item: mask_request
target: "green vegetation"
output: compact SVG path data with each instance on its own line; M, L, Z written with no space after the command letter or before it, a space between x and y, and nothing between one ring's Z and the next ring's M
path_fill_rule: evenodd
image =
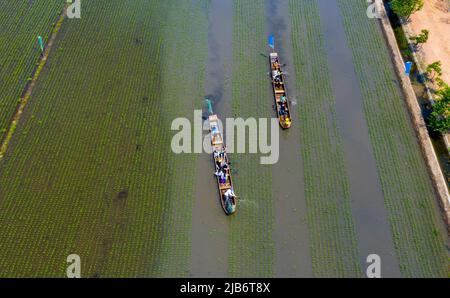
M0 217L0 276L65 276L67 255L74 253L80 254L82 264L82 276L187 276L190 253L190 233L195 165L195 155L173 155L170 148L171 135L167 132L174 117L193 115L193 108L202 106L204 66L207 55L207 1L154 2L139 0L132 3L116 0L83 2L83 19L65 21L52 53L13 137L6 155L0 164L0 213L6 216Z
M429 37L429 30L425 29L422 29L420 34L419 34L415 36L410 37L410 40L412 40L415 42L415 46L417 47L427 42Z
M46 41L50 34L53 25L64 6L64 1L55 1L37 0L33 1L0 1L0 29L1 27L0 39L0 76L0 141L7 131L10 121L18 104L18 98L20 98L25 87L39 59L40 51L37 41L38 35L42 35Z
M400 26L399 26L394 28L394 33L400 50L403 57L407 60L412 60L413 58L413 54L411 49L409 45L409 41L404 32L402 27Z
M424 4L424 0L392 0L391 3L391 7L394 12L395 13L400 17L402 17L407 19L415 12L421 9L423 9L422 8Z
M0 1L0 53L13 53L0 56L0 134L8 133L6 126L11 125L9 147L0 165L0 277L65 277L67 256L75 253L81 256L83 277L188 277L191 252L191 228L197 158L196 154L172 154L170 123L177 117L193 118L193 111L203 106L205 72L208 55L208 19L210 0L177 1L119 0L83 1L82 19L65 19L47 64L36 67L39 51L36 39L39 32L46 40L54 22L65 1ZM402 274L407 277L446 277L448 257L436 210L435 195L395 78L387 49L376 20L368 19L365 14L367 3L359 0L338 0L360 85L372 144ZM317 277L362 277L355 223L351 211L349 185L318 6L314 0L289 0L290 16L294 56L298 105L294 107L294 129L299 129L305 184L306 209L313 274ZM227 218L230 228L228 243L228 273L230 277L274 277L275 247L273 236L275 221L272 166L260 164L260 156L256 154L232 154L234 184L239 197L237 214ZM268 60L259 54L266 49L266 0L234 0L232 87L232 117L274 118L268 77ZM40 77L19 122L8 123L26 83L36 68ZM435 116L448 116L449 88L441 90Z
M447 86L437 92L437 100L433 107L433 111L429 119L429 124L434 130L444 134L449 132L450 128L450 87Z
M64 21L64 16L61 16L58 21L54 27L49 40L48 48L44 50L41 56L40 62L38 62L32 78L27 79L29 85L28 86L23 94L23 97L17 101L17 106L9 127L9 129L3 128L1 133L6 133L3 138L0 147L0 161L4 156L8 148L10 140L14 134L15 130L23 112L30 98L33 88L39 77L45 65L52 48L52 45L57 36L62 24Z
M352 50L355 67L363 97L363 102L373 148L394 238L394 244L396 248L402 275L406 277L446 277L448 259L443 234L435 231L440 231L441 222L436 212L436 199L424 161L404 104L401 92L395 82L395 74L391 64L387 63L390 59L381 30L376 22L368 19L363 12L366 8L366 4L358 0L338 0L344 21L348 42Z
M260 165L259 154L232 154L231 159L238 172L234 177L235 188L239 196L237 213L231 220L229 247L229 277L273 277L274 245L272 237L274 218L272 191L271 167L267 165ZM268 117L270 102L271 98L268 98L269 83L266 76L268 64L267 60L259 54L266 46L265 21L265 0L234 0L234 31L233 60L232 93L233 98L232 107L233 117L241 117L245 119L249 117Z
M442 67L441 69L442 62L440 61L435 61L427 66L426 71L426 73L430 81L433 81L438 77L442 75Z
M430 82L432 87L434 91L438 91L441 89L445 89L448 85L447 83L443 81L441 77L442 75L442 62L440 61L435 61L427 66L426 69L425 76L426 74L426 79Z
M307 206L307 215L311 245L312 263L314 275L318 277L352 277L363 276L359 263L356 234L350 206L348 178L345 169L343 151L336 116L335 106L328 66L317 3L313 1L302 1L292 0L289 2L292 22L292 38L297 81L297 92L301 100L298 105L297 113L301 140L301 154L304 165L305 185L305 191Z

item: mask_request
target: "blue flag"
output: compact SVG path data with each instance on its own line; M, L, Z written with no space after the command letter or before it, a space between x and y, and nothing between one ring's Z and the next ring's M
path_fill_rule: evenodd
M273 50L275 46L275 39L273 35L270 35L268 40L269 44L269 45Z
M412 62L411 61L407 61L405 64L405 75L409 76L410 75L410 71L412 66Z
M205 100L208 108L208 110L210 114L210 115L214 115L213 114L212 104L210 99L207 99Z
M44 45L43 38L40 36L38 36L38 43L41 50L42 53L44 50Z

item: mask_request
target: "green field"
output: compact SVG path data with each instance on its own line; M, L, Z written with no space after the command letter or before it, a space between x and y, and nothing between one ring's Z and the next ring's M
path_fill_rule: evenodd
M379 25L375 22L368 21L364 13L365 3L355 0L337 0L342 12L349 45L353 52L353 58L362 93L365 112L385 200L385 204L388 209L393 235L402 274L407 277L432 277L445 276L448 269L448 255L445 250L445 242L439 230L440 223L435 211L437 202L418 143L406 111L406 106L403 97L395 83L395 74L391 63L386 63L390 58Z
M233 218L230 229L229 252L229 275L233 277L269 277L273 275L274 243L272 237L274 220L272 191L271 190L271 168L267 165L260 165L258 154L232 154L231 157L235 162L239 172L234 179L238 191L243 200L240 201L239 216ZM264 49L266 44L265 29L265 0L256 0L254 1L234 1L234 32L232 94L233 98L232 107L233 118L241 117L245 119L252 117L258 118L267 116L270 111L265 104L260 103L261 99L267 97L267 60L260 55L260 49Z
M358 260L358 251L353 219L351 215L347 174L345 170L341 141L336 116L335 104L331 88L331 84L318 11L315 1L297 1L291 0L290 5L292 28L292 35L297 82L298 96L302 99L298 106L297 114L301 133L301 153L304 165L305 177L305 192L307 203L307 216L310 233L313 273L317 276L358 276L362 274Z
M203 105L208 54L209 12L212 0L129 1L113 0L83 1L81 19L65 19L52 50L0 166L0 277L65 277L68 254L80 254L83 277L186 277L190 275L192 215L195 204L197 154L174 154L171 149L171 121L178 117L193 118L193 111ZM377 21L366 18L366 2L358 0L336 0L339 5L359 85L390 228L401 273L405 277L447 277L448 255L445 244L448 240L436 211L437 201L395 77L394 71ZM294 108L294 126L300 133L300 156L303 164L304 188L291 187L305 195L313 277L364 277L365 269L360 262L356 222L351 207L351 196L341 129L338 124L335 102L318 5L316 0L287 0L290 14L284 17L290 25L296 82L291 82L298 103ZM239 197L237 213L229 218L229 236L226 242L228 277L274 277L277 259L275 196L272 187L274 173L270 165L261 165L258 154L231 154L234 186ZM273 118L267 59L260 53L267 53L267 0L231 0L233 4L233 58L231 82L231 112L233 117ZM6 28L0 35L0 127L6 127L39 56L35 35L42 34L47 38L64 2L24 1L22 5L0 0L0 27Z
M170 150L170 139L166 129L170 124L170 120L178 116L192 116L193 106L201 104L202 76L191 75L194 64L200 67L200 73L206 57L207 0L189 4L137 1L132 5L117 1L95 1L83 6L83 18L79 20L66 20L54 49L12 141L8 153L1 164L0 213L12 216L1 216L0 271L1 276L64 276L66 264L65 259L69 253L78 253L83 261L83 276L139 276L146 275L183 276L187 269L190 219L193 199L192 195L193 175L183 175L194 168L194 155L174 156ZM191 63L192 67L183 67Z
M44 40L48 40L49 35L64 5L64 1L55 1L37 0L35 1L0 1L0 84L0 141L6 132L19 100L26 85L32 74L40 55L40 51L37 40L38 35L42 36Z

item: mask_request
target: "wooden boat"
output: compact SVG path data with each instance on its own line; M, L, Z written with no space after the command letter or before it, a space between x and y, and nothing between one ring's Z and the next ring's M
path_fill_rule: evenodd
M270 62L270 67L271 71L270 73L272 81L272 85L274 94L275 106L280 125L283 129L287 129L291 127L292 122L291 113L285 82L285 77L282 71L281 67L281 63L277 53L271 53L269 58Z
M226 162L229 166L229 161L228 156L226 152L222 134L219 126L218 119L217 115L209 115L209 122L211 137L211 141L213 152L213 158L215 169L217 170L216 164L219 163ZM234 193L230 166L224 171L226 177L223 184L219 176L216 177L217 179L220 201L224 212L228 215L232 214L236 211L237 199ZM223 152L223 155L218 153ZM232 195L227 195L232 192Z

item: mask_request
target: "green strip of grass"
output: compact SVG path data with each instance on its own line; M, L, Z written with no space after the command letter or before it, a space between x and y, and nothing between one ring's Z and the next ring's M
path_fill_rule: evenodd
M272 237L274 222L273 205L271 185L271 166L260 165L259 154L232 154L231 157L238 172L234 177L236 192L239 196L237 213L231 219L229 246L229 275L233 277L273 277L274 245ZM265 0L234 0L234 37L233 46L232 107L233 117L241 117L245 119L249 117L268 117L268 111L267 107L271 99L267 95L267 60L259 54L266 48L265 18Z
M302 159L304 164L305 186L305 192L307 207L307 217L310 237L313 272L315 277L354 277L362 275L358 257L358 251L354 220L352 216L349 195L349 185L345 168L343 151L336 117L335 104L331 87L331 83L319 14L316 1L304 1L290 0L290 5L294 59L297 80L296 84L297 92L299 98L298 103L296 126L300 128L301 150Z
M442 224L436 214L436 199L421 152L408 116L401 92L396 83L396 78L380 27L377 20L367 18L366 13L367 4L363 1L355 0L338 0L341 11L349 45L353 52L353 58L363 97L365 112L383 191L385 202L388 212L395 245L402 275L406 277L445 277L448 269L448 256L443 235L440 228Z

